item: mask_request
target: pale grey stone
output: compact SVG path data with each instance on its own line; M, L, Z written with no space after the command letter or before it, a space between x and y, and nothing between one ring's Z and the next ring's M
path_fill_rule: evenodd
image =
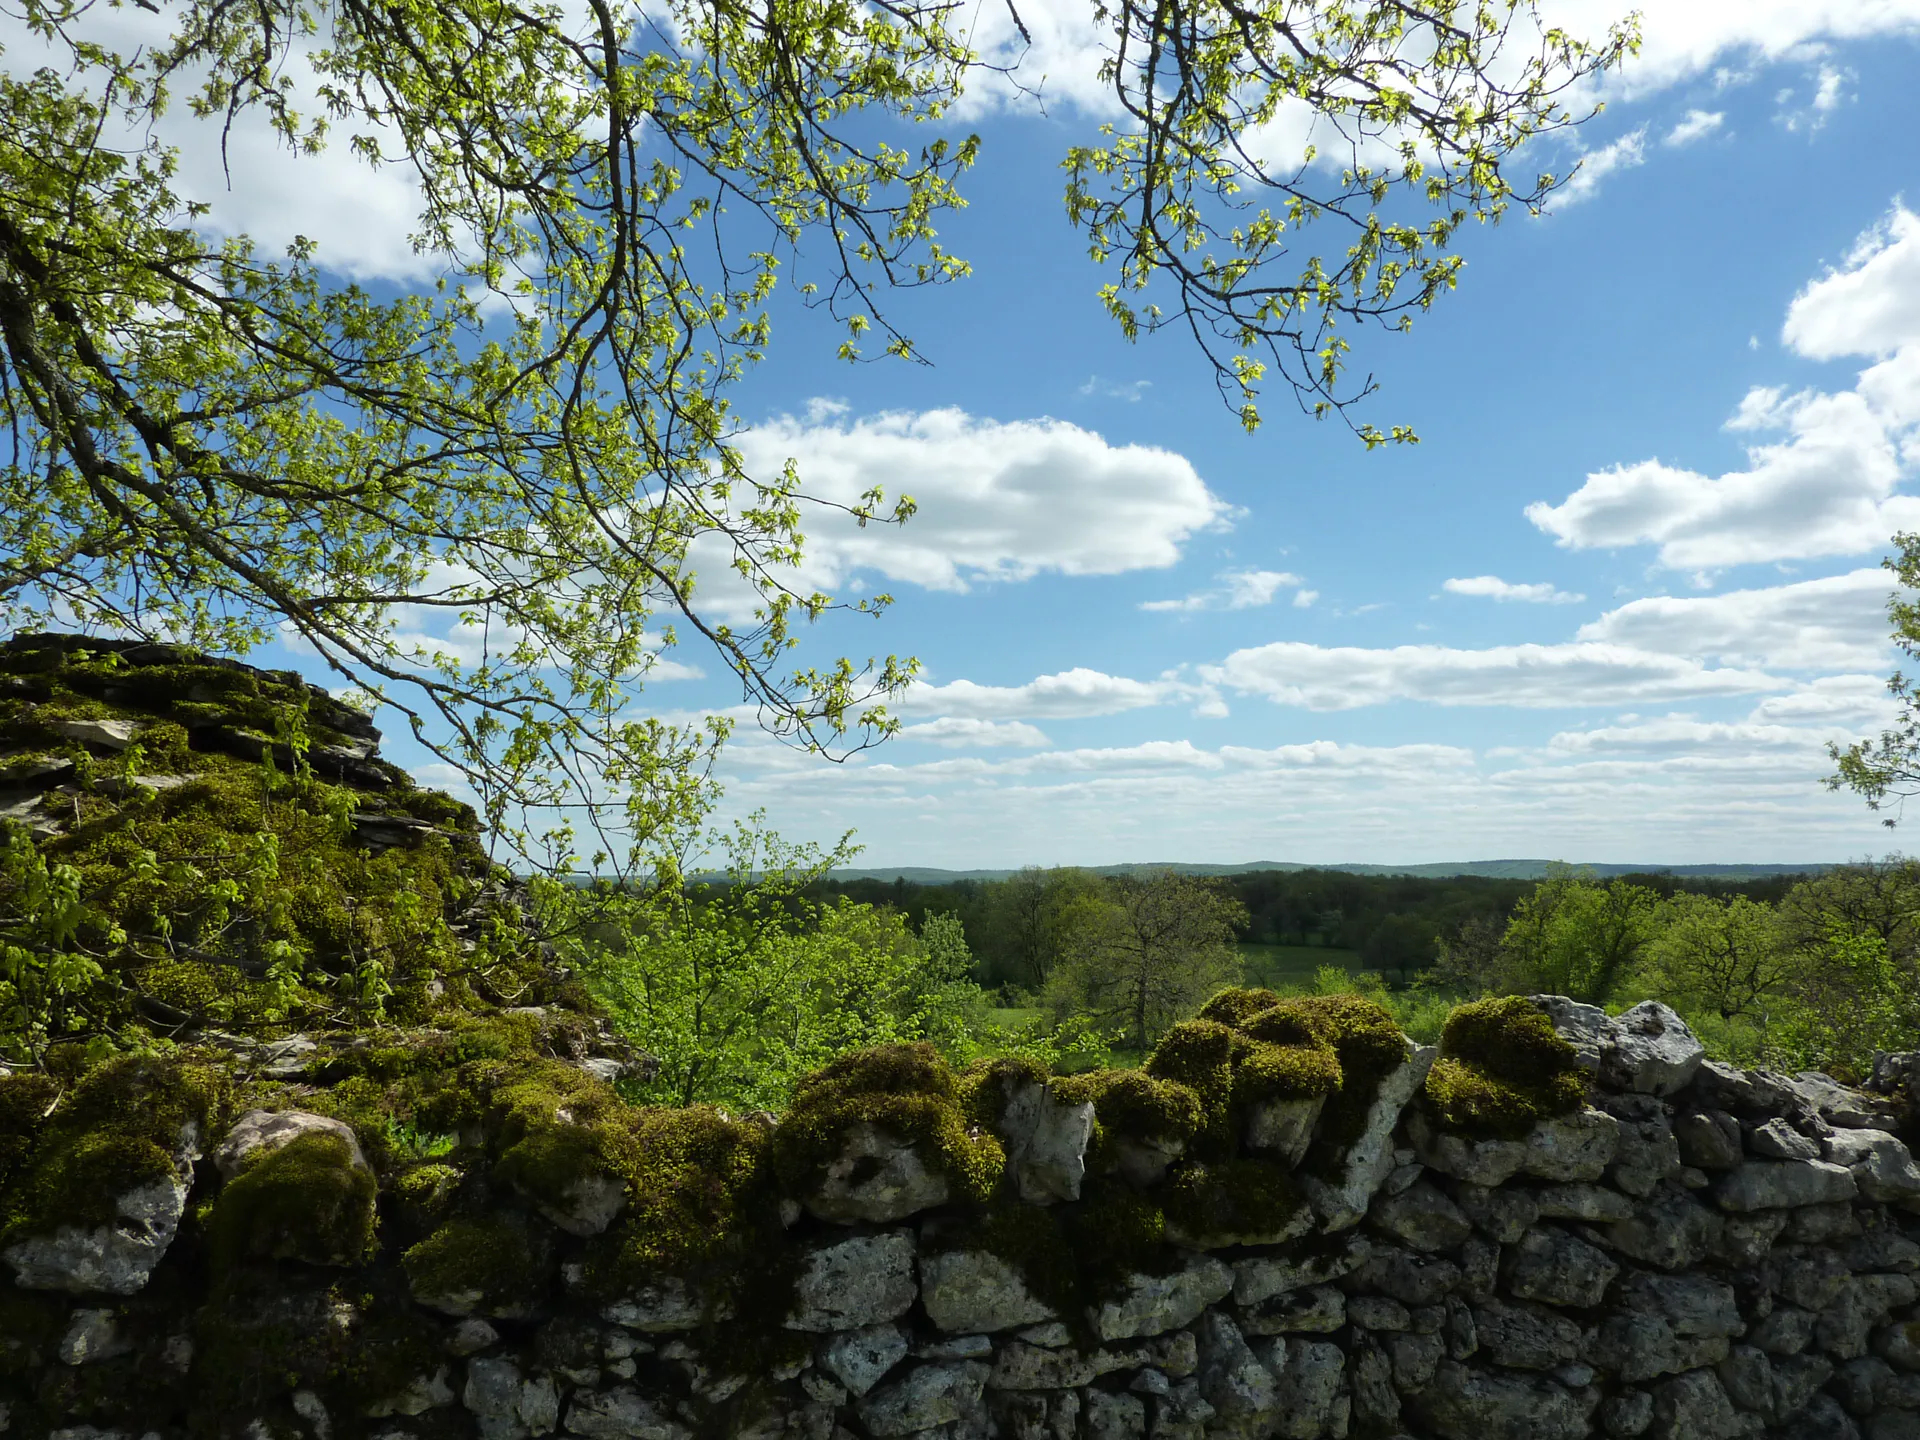
M1844 1262L1851 1270L1908 1273L1920 1272L1920 1243L1910 1239L1893 1226L1881 1225L1868 1230L1839 1247Z
M1705 1058L1705 1048L1678 1014L1660 1001L1646 1000L1613 1018L1614 1034L1601 1062L1601 1080L1617 1088L1662 1096L1674 1095L1691 1083Z
M575 1391L567 1408L565 1427L568 1433L589 1440L692 1440L693 1431L656 1407L654 1403L629 1386L605 1392Z
M73 1366L96 1362L131 1352L132 1344L120 1333L114 1310L99 1308L82 1308L74 1311L69 1319L68 1326L55 1352L62 1363Z
M1521 1172L1543 1180L1568 1182L1600 1180L1617 1154L1621 1139L1621 1122L1604 1111L1589 1107L1565 1116L1540 1121L1525 1140L1526 1152Z
M1524 1301L1507 1301L1492 1297L1476 1305L1472 1311L1479 1350L1495 1364L1511 1368L1549 1370L1579 1357L1583 1347L1581 1326L1545 1306Z
M1451 1360L1441 1364L1432 1383L1406 1399L1409 1406L1428 1429L1448 1440L1586 1440L1599 1397L1596 1391L1571 1391L1552 1380L1472 1369Z
M1414 1046L1409 1059L1382 1078L1363 1120L1360 1135L1337 1160L1329 1177L1303 1176L1303 1188L1328 1231L1350 1227L1364 1218L1372 1198L1395 1166L1393 1136L1402 1111L1424 1082L1438 1051L1434 1046Z
M1545 1013L1559 1035L1574 1047L1576 1064L1591 1075L1598 1075L1604 1053L1613 1046L1617 1027L1602 1008L1559 995L1537 995L1527 997Z
M1513 1296L1579 1308L1597 1307L1620 1268L1600 1250L1561 1229L1543 1225L1531 1231L1509 1251L1504 1268L1506 1281Z
M1401 1406L1400 1397L1394 1384L1391 1361L1377 1341L1367 1336L1358 1336L1353 1343L1348 1366L1353 1419L1368 1433L1386 1433L1399 1418Z
M1784 1232L1786 1239L1794 1243L1825 1244L1858 1236L1862 1230L1853 1206L1844 1201L1801 1207L1789 1212Z
M957 1250L922 1254L919 1264L922 1302L933 1325L948 1332L981 1333L1008 1329L1057 1319L1054 1310L1032 1294L1019 1271L1001 1257L979 1250Z
M1455 1199L1458 1206L1477 1229L1499 1243L1508 1244L1518 1241L1540 1218L1535 1193L1532 1189L1506 1186L1494 1187L1462 1181L1456 1188Z
M1847 1167L1854 1177L1861 1194L1870 1201L1905 1205L1920 1199L1920 1171L1906 1145L1895 1136L1883 1130L1861 1128L1836 1130L1823 1141L1825 1159Z
M8 1245L0 1255L13 1270L15 1283L25 1289L129 1295L142 1289L172 1242L185 1209L190 1184L177 1173L135 1186L115 1198L116 1221L102 1226L61 1225L49 1234L31 1235Z
M1346 1323L1347 1300L1342 1292L1330 1286L1316 1286L1302 1292L1291 1292L1253 1307L1242 1307L1238 1320L1246 1334L1266 1336L1299 1333L1330 1333L1339 1329Z
M1357 1274L1356 1289L1388 1295L1410 1306L1424 1306L1440 1302L1460 1284L1460 1266L1444 1259L1397 1249L1382 1248L1375 1253Z
M1910 1372L1920 1372L1920 1320L1905 1320L1886 1326L1875 1338L1874 1347L1877 1353L1895 1367Z
M1323 1341L1275 1341L1269 1354L1269 1367L1275 1377L1275 1425L1273 1433L1285 1440L1312 1440L1333 1430L1339 1392L1345 1374L1345 1355L1337 1345Z
M804 1254L795 1288L795 1308L785 1321L786 1328L811 1332L826 1332L853 1329L897 1318L911 1308L918 1294L914 1276L914 1241L906 1231L892 1231L869 1235L858 1235L812 1247Z
M1375 1202L1368 1214L1368 1223L1416 1249L1430 1251L1450 1249L1465 1240L1472 1231L1472 1223L1450 1199L1429 1182L1417 1181L1403 1192Z
M1388 1297L1367 1295L1351 1297L1347 1303L1347 1315L1352 1324L1364 1330L1403 1331L1411 1328L1411 1316L1406 1306Z
M1743 1427L1717 1375L1712 1370L1695 1370L1666 1381L1654 1389L1654 1421L1651 1433L1659 1440L1731 1440L1742 1432Z
M1872 1329L1886 1318L1891 1306L1885 1290L1863 1283L1863 1279L1849 1276L1843 1281L1833 1301L1819 1313L1815 1328L1815 1342L1819 1348L1837 1359L1849 1360L1866 1354ZM1888 1277L1904 1280L1908 1277Z
M1755 1155L1763 1158L1781 1160L1811 1160L1820 1158L1820 1148L1816 1143L1797 1131L1786 1119L1775 1117L1756 1127L1747 1137L1747 1148Z
M890 1371L906 1357L909 1341L905 1328L895 1323L885 1323L831 1335L819 1345L816 1354L819 1367L834 1377L853 1396L864 1396Z
M1731 1342L1724 1336L1678 1337L1662 1314L1648 1311L1628 1311L1608 1315L1597 1329L1591 1352L1594 1359L1624 1382L1635 1383L1716 1363L1728 1355Z
M1468 1298L1477 1299L1492 1295L1497 1286L1502 1247L1477 1236L1463 1244L1460 1250L1459 1264L1460 1276L1458 1288Z
M1685 1170L1666 1103L1656 1096L1636 1093L1603 1095L1598 1103L1621 1124L1616 1152L1605 1178L1611 1186L1635 1197L1648 1196L1663 1182Z
M1143 1440L1147 1433L1147 1420L1145 1403L1135 1395L1097 1390L1088 1393L1083 1414L1087 1440Z
M721 1318L732 1313L730 1307L716 1297L709 1297L693 1289L678 1277L665 1276L606 1305L601 1312L604 1319L629 1329L650 1333L667 1333L692 1329L709 1319L709 1302L719 1307L711 1318Z
M133 721L121 718L102 719L58 719L48 722L49 728L68 739L121 752L131 747L144 727Z
M1245 1145L1250 1150L1271 1152L1284 1163L1290 1166L1298 1164L1311 1144L1315 1127L1327 1099L1322 1095L1293 1100L1264 1100L1250 1106L1245 1133Z
M1438 1333L1408 1333L1393 1336L1385 1344L1392 1363L1394 1382L1401 1390L1418 1389L1431 1381L1439 1364L1448 1355L1445 1337Z
M1890 1131L1899 1128L1900 1118L1898 1107L1883 1097L1869 1094L1841 1085L1830 1076L1820 1072L1798 1072L1787 1083L1803 1103L1829 1125L1841 1128L1866 1128Z
M1138 1189L1150 1189L1161 1181L1172 1164L1185 1153L1185 1141L1180 1139L1151 1140L1119 1134L1111 1139L1110 1146L1118 1173L1131 1185Z
M1725 1111L1709 1109L1680 1115L1674 1122L1674 1131L1684 1163L1710 1172L1735 1168L1743 1160L1742 1141L1738 1122Z
M350 1126L334 1118L297 1110L273 1112L256 1109L244 1113L213 1152L212 1158L223 1178L230 1181L249 1163L257 1157L274 1152L295 1140L310 1135L330 1135L346 1143L352 1167L365 1170L368 1166L356 1135Z
M257 1063L261 1072L271 1078L292 1080L303 1076L310 1062L318 1051L317 1043L305 1034L293 1034L261 1046L257 1054Z
M1199 1390L1218 1415L1235 1422L1271 1414L1277 1402L1275 1377L1256 1357L1231 1319L1216 1310L1202 1315L1196 1325Z
M1089 1315L1097 1334L1103 1341L1157 1335L1183 1326L1235 1288L1235 1274L1225 1264L1209 1256L1193 1256L1182 1269L1166 1276L1130 1275L1127 1295L1101 1305Z
M1362 1266L1372 1254L1372 1247L1365 1237L1351 1236L1335 1247L1307 1256L1261 1256L1235 1261L1233 1268L1233 1293L1236 1303L1243 1307L1256 1305L1273 1297L1349 1275Z
M1633 1202L1617 1191L1589 1183L1566 1183L1542 1186L1535 1195L1538 1214L1541 1218L1578 1220L1597 1223L1627 1221L1633 1217L1636 1208Z
M1677 1337L1709 1336L1738 1337L1746 1332L1734 1289L1730 1285L1712 1277L1698 1274L1666 1275L1639 1274L1621 1285L1618 1300L1626 1307L1663 1316Z
M1070 1344L1072 1337L1070 1329L1063 1322L1053 1321L1024 1328L1017 1332L1015 1338L1026 1343L1056 1348Z
M847 1131L840 1153L829 1163L817 1189L801 1201L816 1218L841 1223L897 1221L947 1201L950 1187L944 1174L930 1167L912 1144L863 1121Z
M1087 1384L1100 1376L1132 1366L1145 1358L1140 1352L1099 1349L1087 1354L1072 1348L1041 1347L1014 1341L1003 1344L995 1355L986 1385L997 1390L1036 1390L1069 1389Z
M848 1397L845 1387L822 1371L807 1370L799 1378L803 1391L816 1403L837 1407L846 1403Z
M1444 1130L1422 1105L1410 1111L1405 1129L1420 1161L1428 1167L1472 1185L1491 1190L1503 1186L1519 1172L1528 1155L1525 1140L1483 1139L1475 1140Z
M430 1373L416 1377L400 1391L368 1406L363 1413L370 1418L384 1418L396 1415L414 1416L454 1403L456 1396L451 1384L449 1368L443 1364ZM547 1431L554 1427L549 1423Z
M913 1433L958 1420L978 1407L989 1371L986 1365L975 1362L922 1363L869 1394L857 1404L861 1420L872 1436L885 1438Z
M997 1130L1006 1146L1007 1162L1022 1201L1038 1204L1078 1200L1085 1172L1085 1153L1095 1120L1092 1102L1070 1103L1059 1098L1051 1084L1029 1081L1017 1085L1008 1096Z
M1857 1192L1856 1180L1847 1168L1817 1160L1749 1160L1717 1181L1713 1191L1718 1204L1727 1211L1742 1212L1851 1200Z
M939 1360L974 1359L992 1356L994 1348L993 1337L984 1334L956 1336L918 1343L909 1350L915 1358ZM1064 1345L1069 1338L1065 1326L1056 1324L1049 1327L1029 1327L1035 1330L1046 1329L1057 1331L1061 1337L1057 1343Z
M1750 1328L1748 1337L1755 1346L1775 1356L1794 1355L1804 1351L1812 1341L1816 1319L1815 1313L1790 1305L1776 1305L1768 1314L1755 1322Z
M1726 1216L1714 1249L1716 1255L1734 1264L1754 1264L1763 1259L1783 1233L1795 1212L1782 1210L1763 1210Z
M1806 1310L1819 1311L1834 1303L1850 1278L1847 1268L1837 1255L1823 1249L1811 1249L1795 1253L1786 1253L1776 1257L1772 1267L1774 1292Z
M1639 1390L1628 1390L1608 1398L1601 1407L1601 1418L1608 1435L1618 1440L1633 1440L1650 1428L1653 1420L1654 1404L1651 1393Z
M1450 1297L1446 1304L1445 1338L1449 1357L1455 1360L1466 1360L1478 1351L1478 1336L1471 1306L1464 1300L1457 1297ZM1492 1298L1489 1294L1482 1299Z
M496 1329L484 1319L477 1317L468 1317L457 1324L446 1341L445 1348L452 1355L463 1358L486 1349L498 1342L500 1337Z
M1825 1357L1814 1355L1797 1355L1773 1358L1773 1406L1770 1418L1778 1423L1788 1421L1806 1409L1833 1374L1834 1364Z

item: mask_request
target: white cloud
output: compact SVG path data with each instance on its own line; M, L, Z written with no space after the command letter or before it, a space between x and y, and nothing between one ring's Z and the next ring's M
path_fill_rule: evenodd
M1695 108L1689 110L1681 120L1677 122L1664 138L1662 144L1669 147L1684 147L1717 132L1724 123L1724 112L1710 112Z
M1557 209L1572 205L1595 196L1605 178L1615 173L1640 166L1645 162L1646 127L1643 125L1610 143L1581 157L1577 171L1555 194L1552 203Z
M901 727L899 738L955 747L968 746L1038 748L1051 744L1049 738L1035 726L1021 721L996 721L969 717L947 716L931 721Z
M1437 704L1536 708L1662 702L1686 698L1759 693L1787 688L1786 682L1758 671L1707 667L1695 660L1604 643L1498 646L1475 650L1416 644L1390 648L1324 647L1298 642L1280 642L1235 652L1219 665L1198 667L1203 679L1226 689L1264 696L1279 704L1328 712L1407 699Z
M1097 375L1093 375L1077 389L1080 395L1120 400L1129 403L1138 403L1153 386L1150 380L1140 379L1128 382L1108 381Z
M1596 755L1642 754L1653 755L1700 754L1710 756L1749 756L1759 751L1819 753L1827 739L1847 738L1850 733L1843 728L1819 730L1781 724L1749 721L1709 722L1679 716L1579 731L1565 731L1551 737L1548 749L1559 754Z
M1863 236L1843 265L1806 287L1789 307L1782 339L1812 360L1856 354L1883 358L1861 373L1854 389L1834 394L1754 386L1726 423L1735 432L1772 432L1784 438L1749 447L1747 468L1713 477L1651 459L1594 473L1558 506L1539 501L1526 509L1529 520L1571 549L1655 543L1662 563L1679 569L1711 569L1733 564L1861 554L1884 549L1892 532L1920 526L1920 498L1894 493L1920 455L1920 217L1897 204L1886 220Z
M960 592L981 581L1023 580L1038 574L1103 575L1172 565L1193 533L1222 526L1234 512L1209 489L1185 457L1153 446L1111 444L1094 432L1054 419L997 422L950 408L917 413L890 412L850 421L842 416L781 417L745 432L737 441L750 473L772 476L791 458L797 465L805 495L829 505L853 505L874 486L913 496L919 510L905 526L857 525L826 509L811 518L801 582L832 589L856 568L934 589ZM704 572L718 579L726 566L718 554L704 557Z
M1844 674L1819 677L1801 689L1782 695L1765 697L1748 716L1754 722L1790 724L1819 723L1845 726L1860 732L1876 730L1892 723L1900 709L1889 693L1886 676L1878 674Z
M941 685L915 684L895 707L902 714L924 714L983 719L1010 718L1066 719L1115 714L1193 697L1196 687L1174 680L1138 681L1078 666L1072 670L1039 677L1023 685L1008 687L981 685L964 679Z
M1295 608L1309 608L1318 600L1320 592L1312 589L1301 589L1294 595L1292 603Z
M1887 663L1889 650L1886 602L1895 585L1887 572L1875 566L1825 578L1771 587L1733 591L1710 597L1652 597L1633 601L1580 628L1581 641L1608 642L1643 650L1768 669L1832 670L1841 667L1873 668Z
M1261 607L1270 604L1279 590L1303 585L1301 578L1289 573L1264 570L1223 572L1218 578L1221 583L1213 589L1193 593L1179 599L1142 602L1140 610L1156 612L1191 612L1209 610L1236 610ZM1317 592L1301 590L1296 593L1294 603L1301 606L1310 605ZM1310 597L1304 601L1299 598L1303 594Z
M1585 595L1559 590L1549 582L1511 583L1489 574L1475 577L1449 578L1441 586L1446 592L1466 596L1490 598L1498 602L1514 601L1538 604L1559 604L1578 603L1585 600Z

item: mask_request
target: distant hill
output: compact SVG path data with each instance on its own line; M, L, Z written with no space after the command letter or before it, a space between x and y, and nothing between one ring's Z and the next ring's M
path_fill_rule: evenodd
M1192 875L1219 876L1268 871L1326 870L1365 875L1401 875L1428 878L1465 876L1522 880L1544 879L1552 862L1542 859L1507 859L1400 865L1255 861L1236 864L1205 864L1174 862L1151 862L1085 867L1097 874L1114 875L1166 870ZM1832 867L1832 862L1670 865L1654 863L1610 864L1602 862L1577 866L1600 876L1661 873L1677 877L1744 881L1784 874L1818 873ZM832 878L846 881L863 879L924 885L942 885L967 880L980 881L1003 880L1019 872L1011 869L952 870L907 866L841 868L829 872Z

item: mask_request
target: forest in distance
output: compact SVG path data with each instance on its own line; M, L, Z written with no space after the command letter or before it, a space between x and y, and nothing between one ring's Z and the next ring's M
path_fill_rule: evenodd
M1060 1072L1139 1062L1166 1032L1224 989L1252 985L1285 994L1361 994L1383 1005L1411 1038L1432 1043L1456 1005L1491 995L1557 993L1616 1011L1650 998L1673 1005L1718 1058L1792 1072L1815 1069L1857 1084L1883 1052L1911 1048L1920 1032L1920 861L1901 858L1739 879L1653 873L1605 876L1563 865L1539 880L1268 870L1223 876L1030 868L997 880L960 879L941 885L836 876L833 856L744 824L735 830L726 874L622 896L607 886L547 885L549 932L622 1030L662 1060L644 1100L780 1109L806 1071L861 1045L927 1040L957 1067L994 1056L1025 1055Z

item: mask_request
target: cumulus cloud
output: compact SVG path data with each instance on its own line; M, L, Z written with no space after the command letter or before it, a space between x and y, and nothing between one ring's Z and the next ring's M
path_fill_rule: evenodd
M1227 571L1216 578L1221 582L1216 587L1177 599L1143 602L1139 608L1145 611L1162 612L1190 612L1210 610L1236 610L1261 607L1270 604L1282 588L1303 586L1302 578L1289 573L1264 570ZM1311 604L1318 592L1298 589L1292 603L1303 608Z
M1110 675L1081 666L1070 670L1043 676L1019 686L989 686L962 679L941 685L919 684L910 687L896 708L903 714L924 714L979 719L1066 719L1108 715L1164 704L1194 696L1195 687L1173 679L1143 681Z
M1662 144L1669 147L1684 147L1717 132L1724 123L1724 112L1709 112L1697 108L1689 110L1681 120L1677 122L1663 139Z
M1714 478L1652 458L1594 473L1559 505L1537 502L1526 509L1529 520L1569 549L1657 544L1661 563L1680 569L1711 569L1734 564L1860 554L1884 548L1891 533L1920 526L1920 498L1895 492L1920 455L1920 218L1898 204L1884 222L1867 232L1842 265L1806 287L1789 307L1782 339L1809 359L1830 359L1856 354L1881 358L1860 374L1854 389L1838 393L1755 387L1727 421L1730 431L1771 433L1782 438L1749 447L1747 467Z
M1584 601L1585 595L1560 590L1549 582L1511 583L1490 574L1474 577L1446 579L1442 587L1445 592L1466 596L1490 598L1498 602L1521 602L1537 604L1566 604Z
M1889 648L1886 603L1894 584L1886 571L1876 567L1814 580L1700 597L1651 597L1629 602L1580 628L1579 640L1617 644L1642 650L1770 669L1831 670L1841 667L1875 667L1887 662Z
M1646 126L1641 126L1604 146L1580 157L1579 167L1565 185L1556 192L1552 203L1558 208L1563 208L1593 197L1609 175L1642 165L1646 158Z
M1415 644L1389 648L1323 647L1300 642L1279 642L1234 652L1218 665L1198 667L1201 678L1224 689L1263 696L1278 704L1328 712L1407 699L1448 706L1477 705L1535 708L1661 702L1700 697L1759 693L1786 688L1786 681L1756 670L1708 667L1691 658L1651 653L1620 645L1590 642L1463 649Z
M1020 721L995 721L970 717L946 716L935 720L901 727L898 738L956 747L992 747L1039 748L1053 743L1036 726Z
M1842 674L1819 677L1791 693L1763 698L1755 707L1748 718L1761 723L1803 724L1812 723L1843 725L1861 733L1891 724L1900 709L1890 694L1885 676L1877 674Z
M832 589L856 569L938 590L965 591L977 582L1025 580L1044 572L1072 575L1104 575L1173 565L1192 534L1224 525L1233 512L1204 482L1186 458L1155 446L1111 444L1095 432L1053 418L1000 422L950 408L921 412L891 412L855 419L816 410L805 419L786 415L745 432L737 442L751 474L775 475L789 459L796 463L805 495L828 506L849 506L876 485L894 497L904 491L917 502L917 514L903 527L856 525L824 508L808 526L808 552L800 580ZM717 576L723 567L709 562L704 570Z

